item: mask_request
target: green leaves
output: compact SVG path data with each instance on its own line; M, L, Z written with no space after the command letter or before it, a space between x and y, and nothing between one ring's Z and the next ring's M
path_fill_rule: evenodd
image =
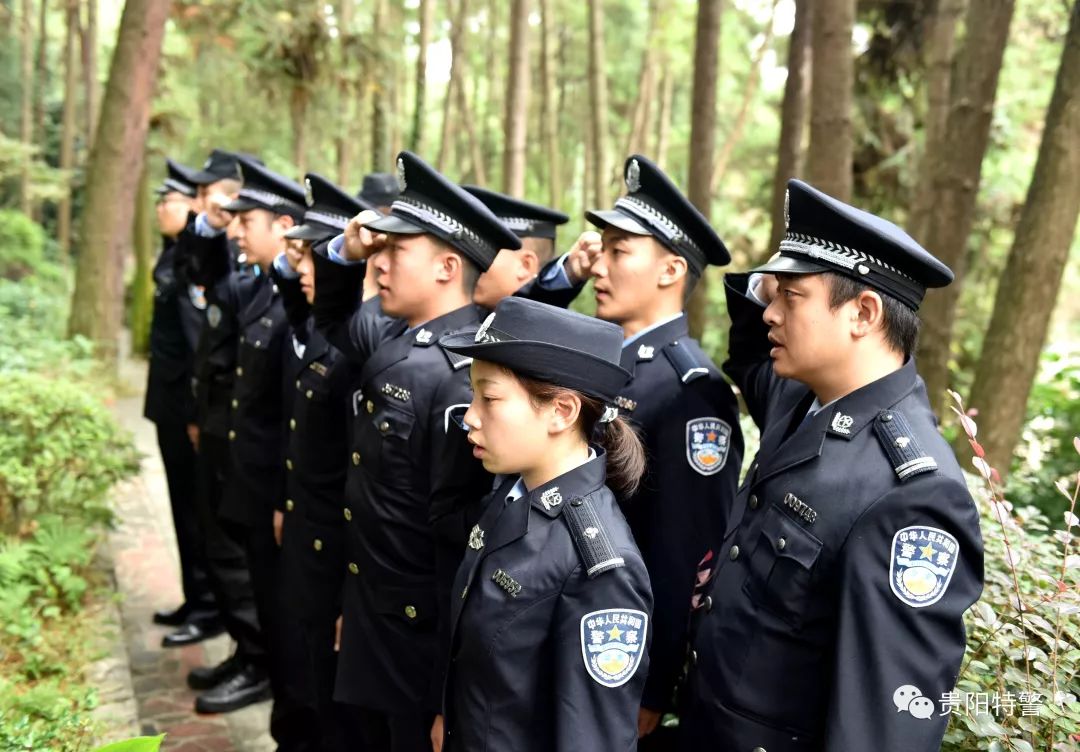
M134 738L98 747L94 752L157 752L166 734L160 735L151 737L147 736Z

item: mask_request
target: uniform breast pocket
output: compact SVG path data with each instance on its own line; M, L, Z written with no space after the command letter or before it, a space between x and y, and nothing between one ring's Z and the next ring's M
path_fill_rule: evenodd
M765 512L757 543L750 557L750 572L743 589L756 605L770 612L794 628L801 628L808 603L815 566L822 548L822 542L790 518L774 505Z
M376 409L372 415L372 425L379 445L377 453L379 465L377 472L383 482L400 487L412 487L415 468L410 447L410 438L415 428L416 418L411 413L385 405Z

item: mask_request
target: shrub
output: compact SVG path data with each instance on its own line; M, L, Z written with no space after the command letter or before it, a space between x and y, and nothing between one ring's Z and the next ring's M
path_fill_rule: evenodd
M47 241L44 229L23 213L9 209L0 209L0 277L15 281L34 275L46 278L50 282L56 281L62 272L57 265L47 262L46 257Z

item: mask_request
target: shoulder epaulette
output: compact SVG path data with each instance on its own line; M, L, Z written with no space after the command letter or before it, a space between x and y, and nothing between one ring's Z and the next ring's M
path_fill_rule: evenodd
M575 497L564 507L562 515L566 521L572 538L580 556L587 575L591 579L609 570L625 566L625 561L616 551L596 511L587 497Z
M689 383L697 379L708 375L710 363L696 352L682 340L677 340L663 347L663 352L683 383Z
M904 415L896 410L882 410L874 421L875 432L889 459L899 480L903 482L914 476L937 470L938 466L935 459L923 451Z

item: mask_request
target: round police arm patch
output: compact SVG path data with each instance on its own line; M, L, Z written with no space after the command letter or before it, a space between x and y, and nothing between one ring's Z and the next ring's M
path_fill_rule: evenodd
M585 668L590 677L600 685L613 688L623 685L633 677L642 661L647 646L648 615L642 611L633 609L611 608L591 612L583 616L580 623L580 640Z
M690 466L700 474L708 476L719 472L726 464L730 446L731 428L728 423L716 417L699 417L687 421L685 438L687 459Z
M917 525L906 527L897 531L893 538L890 560L890 584L892 591L900 601L914 608L927 607L939 601L945 593L955 571L959 555L959 544L954 536L938 528Z

